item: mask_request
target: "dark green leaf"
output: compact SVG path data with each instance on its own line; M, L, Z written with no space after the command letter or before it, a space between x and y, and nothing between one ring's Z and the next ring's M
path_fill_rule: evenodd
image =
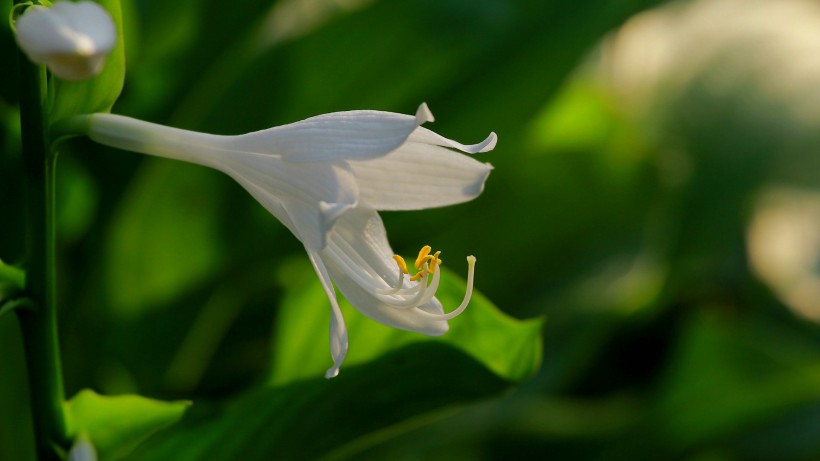
M321 378L293 383L283 387L259 389L241 398L224 408L215 409L208 414L190 415L180 424L163 432L143 445L127 460L134 461L182 461L285 460L348 459L360 450L418 424L468 403L496 395L509 385L462 352L442 344L422 343L405 347L366 365L345 369L339 377L331 380Z
M152 161L146 163L114 217L108 236L106 258L106 273L110 289L110 307L119 314L128 316L156 306L168 301L215 271L223 257L217 236L221 207L218 173L204 168L171 161Z
M100 460L107 461L118 459L126 455L142 441L157 431L179 420L189 405L189 402L166 402L150 399L136 395L102 396L90 390L83 390L66 403L66 409L72 434L77 435L83 433L89 438L97 450Z
M799 421L817 417L820 406L820 367L816 366L820 358L816 342L799 334L789 338L775 319L754 318L738 319L724 313L708 312L696 313L690 321L667 374L659 386L663 391L655 408L630 438L625 436L622 450L612 450L612 459L620 459L626 452L629 459L678 459L682 453L703 450L715 445L726 446L734 442L740 447L756 447L749 434L759 438L770 437L770 444L781 438L775 435L785 426L802 433L802 440L816 440L820 429L811 424L793 425ZM802 443L800 449L787 451L811 450L812 456L796 459L814 459L820 451L820 444ZM784 459L776 456L750 459ZM638 452L651 453L640 457L633 454ZM787 452L783 446L779 452Z

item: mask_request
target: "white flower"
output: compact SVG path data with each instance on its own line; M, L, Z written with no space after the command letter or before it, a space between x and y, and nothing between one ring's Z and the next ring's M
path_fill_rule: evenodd
M411 277L400 257L394 258L378 210L411 210L443 206L468 201L478 196L492 167L451 150L475 153L493 150L497 139L494 133L478 145L462 145L419 126L434 119L424 103L413 116L377 111L347 111L317 116L296 123L238 136L219 136L176 129L109 114L95 114L75 119L68 131L87 133L92 140L115 147L195 163L218 169L233 177L302 242L331 302L331 351L335 363L325 376L336 376L347 350L347 334L333 287L333 282L352 305L367 316L386 325L430 335L441 335L448 330L447 320L461 313L470 299L475 258L469 256L468 289L463 304L447 315L434 295L439 284L438 255L420 254L415 267L420 273Z
M747 230L747 248L751 268L784 304L799 315L820 323L820 193L810 190L779 186L762 188L755 202L753 216Z
M57 76L66 80L76 81L90 78L100 73L104 65L105 59L116 44L116 30L113 20L108 12L97 3L86 1L76 3L64 1L55 3L52 7L32 6L16 21L16 38L19 45L32 62L45 65Z

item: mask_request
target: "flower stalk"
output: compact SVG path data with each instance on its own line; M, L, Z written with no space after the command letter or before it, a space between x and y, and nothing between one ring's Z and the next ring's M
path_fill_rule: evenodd
M32 64L22 53L18 53L20 72L20 111L22 143L26 184L27 218L27 257L25 289L37 308L16 310L19 319L28 369L30 397L37 456L39 461L59 460L56 447L67 447L66 424L63 407L64 395L57 329L55 254L56 250L54 213L55 155L50 148L46 109L47 83L45 67Z

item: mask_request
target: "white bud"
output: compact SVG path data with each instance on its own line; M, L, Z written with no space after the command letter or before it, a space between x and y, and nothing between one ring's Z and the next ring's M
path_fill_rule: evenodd
M116 28L110 14L98 4L90 1L76 2L57 2L50 8L39 6L30 7L16 22L16 38L20 47L33 62L46 65L53 74L65 80L77 81L90 78L100 73L107 57L116 44Z

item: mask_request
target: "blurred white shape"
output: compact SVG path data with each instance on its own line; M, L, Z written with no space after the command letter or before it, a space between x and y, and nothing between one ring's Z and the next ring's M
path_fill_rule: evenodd
M820 192L820 157L817 153L820 143L820 2L812 0L692 0L669 3L631 18L604 43L596 70L604 85L615 95L620 109L637 120L642 132L656 136L659 170L671 173L719 165L728 182L749 172L744 169L760 167L761 175L745 187L743 202L735 202L738 215L744 213L747 195L762 188L746 232L750 268L786 305L803 316L820 322ZM702 161L716 156L732 159L723 163ZM704 150L698 136L713 138ZM773 188L772 184L790 183L794 186Z
M712 94L721 95L747 92L750 85L755 91L754 98L763 95L766 101L787 102L791 113L804 121L815 123L820 117L820 29L820 3L809 0L696 0L672 3L636 16L629 20L604 46L601 70L615 91L628 106L645 111L660 100L676 96L696 81Z
M53 74L65 80L76 81L94 77L102 71L107 56L113 49L116 43L116 28L110 14L99 4L90 1L76 2L58 2L49 8L38 6L29 7L16 21L16 37L18 44L32 62L46 65Z
M307 34L327 21L337 14L353 11L366 6L375 0L283 0L276 3L264 20L261 32L257 41L257 46L261 49L265 49L277 43Z
M82 434L76 438L74 443L68 454L67 461L97 461L97 454L95 449L89 439L84 435Z
M780 299L799 315L820 322L820 192L792 189L774 189L763 194L756 205L754 215L747 231L747 243L750 261L753 270L775 293Z

